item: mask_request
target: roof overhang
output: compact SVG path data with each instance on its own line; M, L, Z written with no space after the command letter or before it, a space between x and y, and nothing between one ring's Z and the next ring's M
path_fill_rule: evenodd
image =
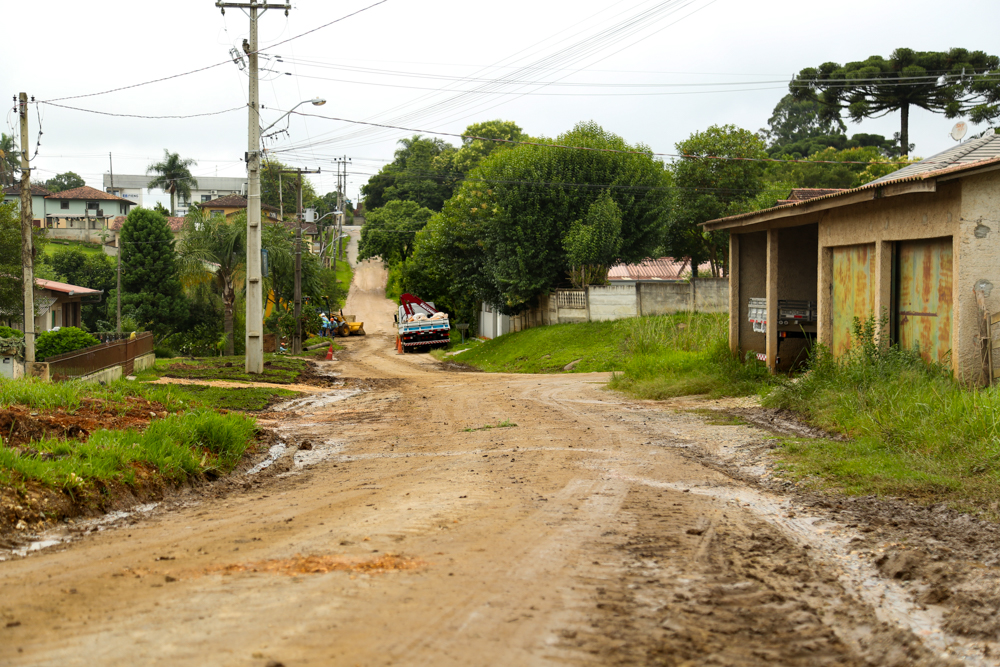
M708 231L725 230L732 230L755 226L765 223L779 221L786 222L793 218L811 215L823 211L877 199L917 193L932 193L937 191L937 179L923 179L916 181L889 183L882 186L848 192L842 195L832 195L762 210L755 215L724 218L703 223L703 227Z

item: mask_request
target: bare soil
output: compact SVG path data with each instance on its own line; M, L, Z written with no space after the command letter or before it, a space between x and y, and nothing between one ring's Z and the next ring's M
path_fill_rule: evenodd
M606 374L516 375L459 372L424 355L397 355L391 339L393 305L382 298L380 265L360 264L346 309L365 321L368 337L350 339L335 361L320 363L320 372L353 381L275 410L267 424L290 448L263 475L237 475L111 529L90 532L64 545L0 563L0 664L431 665L909 665L996 664L996 630L990 626L998 536L947 512L867 499L849 500L803 493L772 476L768 433L753 425L720 425L690 409L718 407L707 401L656 403L626 399L604 390ZM945 592L934 588L935 567L957 572L966 563L983 573L980 581L966 573ZM985 613L963 617L947 600L959 598ZM467 431L505 421L517 427Z
M135 397L127 397L124 407L119 404L111 406L99 400L85 399L77 409L71 412L60 409L48 410L15 405L0 409L0 435L5 445L23 449L33 440L52 438L86 441L92 432L102 428L121 429L145 427L151 419L167 416L167 411L162 404Z

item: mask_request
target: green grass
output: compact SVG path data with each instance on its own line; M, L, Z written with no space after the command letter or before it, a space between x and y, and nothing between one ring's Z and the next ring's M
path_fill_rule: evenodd
M252 419L236 414L223 415L209 410L198 410L153 421L145 430L101 430L94 432L86 442L52 439L32 442L28 450L20 450L0 445L0 485L8 486L26 482L36 482L48 487L74 491L115 482L133 487L152 477L177 483L191 478L228 472L238 462L255 435L256 425Z
M68 249L77 249L82 251L87 254L93 254L98 255L104 253L100 244L58 239L49 239L44 246L44 253L49 256L52 256L58 252Z
M344 259L338 259L337 266L335 273L335 278L337 282L343 285L345 289L345 303L339 304L338 310L344 306L346 302L346 296L352 283L354 270L350 263L346 258L346 249Z
M980 507L1000 501L1000 387L972 388L958 384L947 367L925 364L916 353L893 348L883 351L861 341L851 354L836 361L823 347L818 350L810 371L794 382L785 382L763 398L764 406L794 410L815 426L847 436L846 440L787 441L783 450L793 475L821 477L823 483L853 494L878 494L951 501L959 505Z
M467 432L484 431L499 428L508 428L517 427L517 424L507 420L505 420L496 424L487 424L483 426L475 428L467 428L463 429L463 432Z
M304 358L273 354L265 354L265 365L262 374L248 374L245 370L245 358L241 356L227 357L206 357L193 360L186 358L156 359L154 367L137 373L137 378L143 382L161 377L171 377L200 380L223 380L245 382L264 382L282 384L289 384L297 382L302 373L308 368L308 362Z

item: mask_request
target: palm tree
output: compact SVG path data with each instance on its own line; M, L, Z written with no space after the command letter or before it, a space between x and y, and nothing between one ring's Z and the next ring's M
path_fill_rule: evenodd
M214 281L221 291L224 311L225 354L231 357L234 353L233 327L234 307L236 297L245 277L246 247L246 226L245 213L238 214L230 221L224 216L207 216L200 208L194 207L189 210L184 225L184 234L178 247L182 277L187 284L208 280Z
M15 184L20 170L20 150L16 145L13 137L5 134L0 133L0 186L6 186Z
M158 174L148 183L147 188L158 188L171 195L171 215L176 215L176 195L180 194L188 199L191 194L191 186L197 187L197 181L191 174L189 167L198 164L192 159L181 159L178 153L171 153L164 148L165 157L163 161L150 165L147 170L147 175L151 173Z

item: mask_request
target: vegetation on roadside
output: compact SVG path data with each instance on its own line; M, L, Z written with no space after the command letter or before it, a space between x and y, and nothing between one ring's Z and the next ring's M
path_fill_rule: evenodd
M85 442L63 439L32 441L28 447L14 448L0 445L0 487L32 482L72 492L93 485L102 486L114 482L134 487L155 478L178 483L190 478L227 473L239 460L255 435L256 427L252 418L235 414L222 414L209 410L197 410L151 422L145 430L97 430Z
M984 506L1000 501L1000 389L962 386L945 366L926 364L915 351L880 347L874 342L875 321L855 325L855 344L851 353L837 360L822 346L816 350L808 372L793 382L782 383L762 399L765 406L793 410L812 425L847 437L841 440L788 440L783 451L793 475L820 477L824 482L852 494L885 494Z
M245 369L245 358L241 356L225 357L209 357L193 359L182 359L178 358L158 359L153 367L136 374L139 380L146 381L162 377L167 377L200 380L219 380L245 382L261 382L283 384L297 383L309 368L307 359L275 354L265 354L263 374L248 374Z
M517 424L512 422L509 420L505 420L494 424L486 424L480 427L463 429L463 432L468 432L483 431L500 428L508 428L517 427Z

